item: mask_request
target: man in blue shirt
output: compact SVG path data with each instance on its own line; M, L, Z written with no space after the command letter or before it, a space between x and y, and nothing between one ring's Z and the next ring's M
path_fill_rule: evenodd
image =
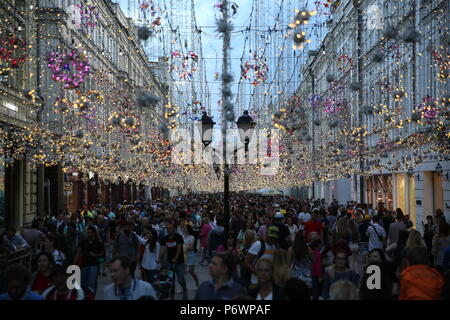
M17 264L13 264L8 267L5 272L5 276L7 283L7 292L0 295L0 301L3 300L43 300L42 296L34 292L29 289L29 285L31 281L31 274L25 266Z
M214 256L209 266L209 270L212 280L208 281L202 283L196 293L195 300L230 300L237 296L241 296L246 294L245 289L231 278L233 270L233 263L231 257L225 254L219 254Z

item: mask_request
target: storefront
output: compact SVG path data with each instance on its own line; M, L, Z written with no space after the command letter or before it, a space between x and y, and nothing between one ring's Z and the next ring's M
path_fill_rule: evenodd
M394 194L396 195L394 204L395 208L401 208L404 213L409 215L411 220L416 227L416 207L415 184L415 179L413 175L402 173L394 174L395 178L395 187Z
M388 174L382 175L375 175L365 178L367 199L368 204L372 204L375 209L379 203L383 203L385 207L389 210L394 210L393 195L392 175Z

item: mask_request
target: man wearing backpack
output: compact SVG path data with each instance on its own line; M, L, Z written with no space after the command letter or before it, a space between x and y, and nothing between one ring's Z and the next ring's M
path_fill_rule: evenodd
M131 264L130 269L130 274L133 278L137 265L137 261L139 242L136 235L132 231L134 223L131 221L127 221L125 225L121 231L117 236L114 241L114 248L113 255L120 255L127 256L130 260Z
M257 261L262 257L273 259L273 255L274 251L278 248L278 240L280 235L280 231L276 225L269 226L264 242L263 240L254 242L248 251L244 261L244 266L252 272L251 281L251 286L255 286L257 282L255 266Z
M290 236L289 228L283 223L284 217L284 216L281 212L277 212L274 217L272 223L272 225L277 227L279 231L279 238L278 236L277 242L278 246L283 249L288 250L289 246Z

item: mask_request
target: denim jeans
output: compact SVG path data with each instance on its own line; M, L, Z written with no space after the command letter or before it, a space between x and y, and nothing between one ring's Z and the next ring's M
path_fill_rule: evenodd
M97 280L99 269L99 265L91 265L93 266L89 266L83 267L81 269L81 278L82 286L85 287L89 288L93 292L94 296L95 296L97 288Z
M171 263L167 266L170 270L174 270L176 278L183 289L183 299L186 300L187 300L187 288L186 284L185 275L186 269L185 264L175 264Z

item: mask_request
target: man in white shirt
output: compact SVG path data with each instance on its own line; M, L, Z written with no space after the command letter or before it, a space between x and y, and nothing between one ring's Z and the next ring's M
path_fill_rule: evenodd
M308 211L306 207L304 207L303 206L302 211L298 216L298 222L299 230L304 230L304 226L310 219L311 221L311 217L310 213L306 212Z
M273 255L274 251L278 248L277 242L279 235L280 230L275 226L270 226L267 233L264 241L257 241L253 243L249 250L244 262L244 265L247 269L252 271L251 283L256 284L257 280L255 266L257 261L262 257L273 259Z
M158 223L158 220L156 216L155 215L152 219L152 223L151 226L157 233L157 234L159 238L160 228L160 227Z
M151 284L141 280L135 279L130 276L130 271L131 261L125 256L117 256L112 259L110 267L111 273L112 283L105 287L103 293L103 300L138 300L142 298L148 298L157 300L156 294Z

